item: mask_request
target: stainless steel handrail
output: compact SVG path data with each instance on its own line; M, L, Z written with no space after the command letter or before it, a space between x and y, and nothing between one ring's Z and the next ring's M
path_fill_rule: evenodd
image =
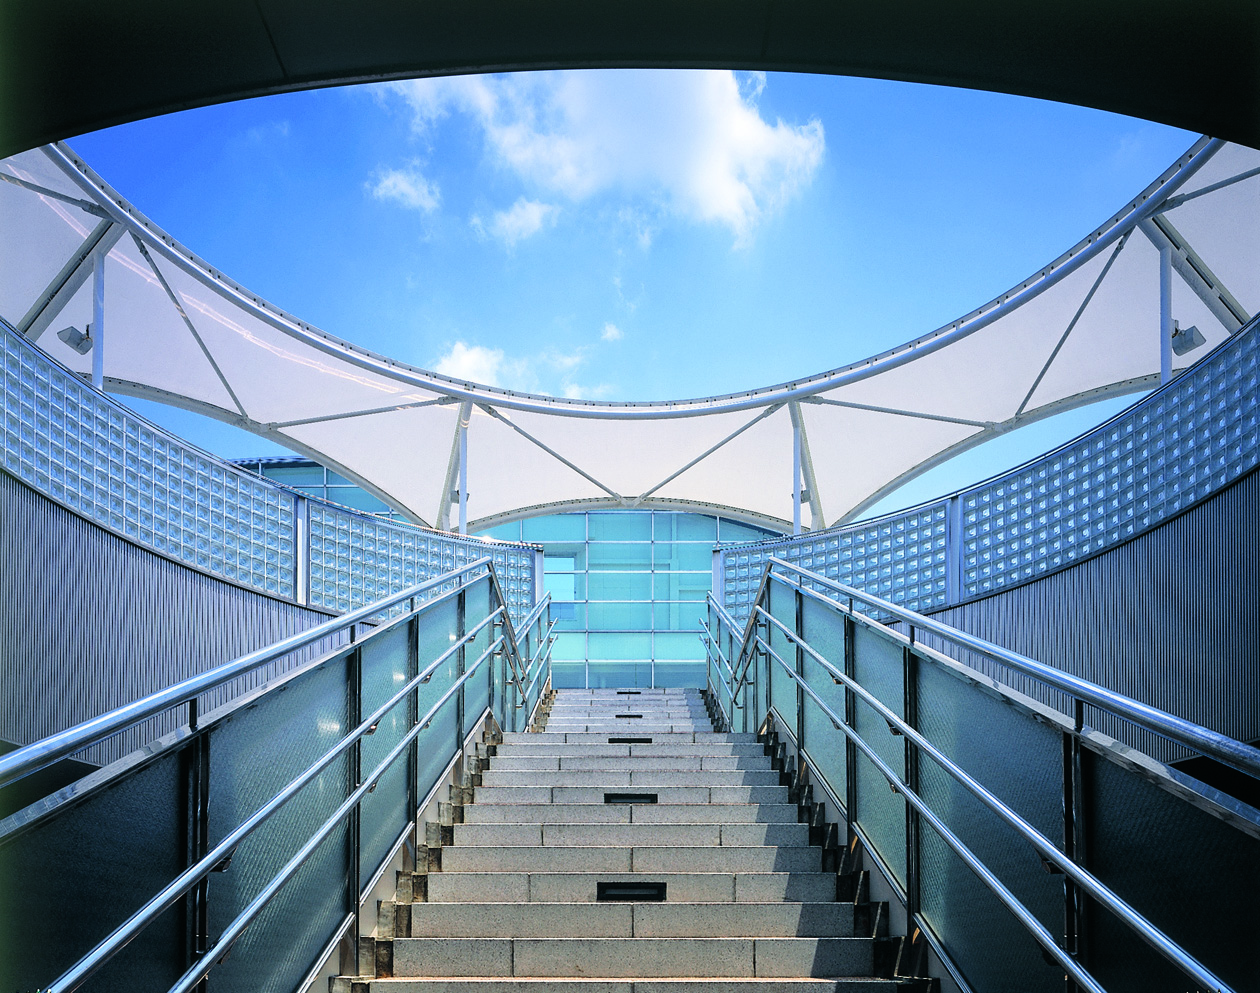
M552 593L548 592L537 602L530 612L519 624L515 625L516 628L523 632L519 637L517 643L524 638L535 621L537 621L543 610L551 603L552 597Z
M720 621L731 629L733 635L739 638L741 643L747 638L747 630L745 626L741 626L736 620L716 599L710 590L707 599L709 604L716 612ZM734 705L742 689L750 683L747 676L751 663L751 658L738 677L734 673L734 664L727 663L731 665L732 689L732 704ZM709 630L706 624L705 631Z
M140 722L186 702L241 675L381 613L389 608L439 586L459 579L462 586L467 573L483 568L493 578L492 557L485 556L453 571L420 583L212 669L174 684L131 703L0 757L0 788ZM438 602L432 599L423 606Z
M1229 988L1205 966L1187 952L1093 875L1062 853L1053 842L945 755L915 729L858 683L823 657L777 618L757 607L770 622L826 669L835 681L842 683L876 711L889 725L928 755L945 771L1011 827L1049 861L1058 867L1087 893L1108 909L1149 945L1192 978L1207 988L1225 993ZM838 731L844 723L803 678L758 634L754 640L787 671L790 676L823 710ZM904 792L906 785L898 778L898 788Z
M772 556L766 569L783 568L836 591L845 597L873 606L919 630L928 632L1015 670L1035 678L1080 700L1115 714L1254 777L1260 778L1260 750L1199 725L961 631L895 604ZM853 619L870 626L883 626L853 611ZM804 593L817 592L801 588Z
M167 993L189 993L228 953L235 942L271 899L311 856L341 820L347 816L366 794L371 793L392 764L403 754L420 732L428 728L441 707L464 685L477 669L505 640L501 635L467 669L383 759L294 856L224 930L216 942L193 967L188 970Z
M1108 993L1101 985L1059 946L1055 938L1009 889L997 877L941 820L914 790L909 789L873 748L828 707L809 686L799 679L793 668L776 655L776 659L785 670L819 706L837 728L870 760L889 783L933 828L946 843L999 899L1056 962L1082 987L1092 993Z
M248 837L357 741L373 732L379 721L421 684L427 683L437 669L477 637L481 630L494 619L492 613L439 656L315 762L227 835L205 856L178 876L47 988L46 993L67 993L77 988L131 941L149 924L207 875ZM480 664L480 659L468 671Z

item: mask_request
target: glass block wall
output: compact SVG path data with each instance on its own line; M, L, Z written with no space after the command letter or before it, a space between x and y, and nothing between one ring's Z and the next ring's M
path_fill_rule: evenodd
M387 504L346 478L316 462L299 456L282 456L280 457L241 459L233 460L235 465L278 482L303 495L388 519L405 522L406 518Z
M95 390L4 323L0 321L4 426L0 436L0 466L29 486L95 522L143 546L211 574L275 596L337 611L347 610L489 554L493 558L513 619L522 619L534 605L534 548L428 530L325 503L316 493L304 495L196 449ZM305 535L298 520L304 513L310 525ZM345 489L328 483L327 490Z
M724 605L741 623L747 619L769 559L773 556L916 610L928 610L948 603L947 544L948 501L868 522L725 550L723 556Z
M514 623L523 619L535 604L534 549L516 544L467 538L390 522L365 514L357 514L325 504L309 502L310 604L341 612L370 603L398 590L490 555Z
M764 537L771 532L724 518L691 513L656 511L611 511L549 515L495 527L482 533L507 540L541 543L544 550L544 585L553 597L552 614L560 634L552 653L553 679L557 687L662 686L703 686L705 679L704 648L697 636L706 598L712 586L712 555L717 541L744 541Z
M1095 429L1024 466L922 506L874 519L795 537L725 549L722 556L724 604L739 622L746 620L767 562L772 555L921 612L983 595L1040 576L1126 540L1169 519L1255 468L1260 458L1260 323L1254 322L1180 376Z

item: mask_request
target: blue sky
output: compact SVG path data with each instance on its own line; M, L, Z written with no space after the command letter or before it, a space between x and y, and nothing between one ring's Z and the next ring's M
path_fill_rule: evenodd
M847 363L938 327L1019 282L1113 213L1195 140L1188 132L1096 111L1008 96L894 82L808 75L623 70L436 79L289 94L155 118L73 139L70 144L124 195L190 248L251 289L336 335L414 364L511 388L605 399L666 399L713 394L778 382ZM882 510L929 497L1025 460L1125 405L1113 402L1022 430L942 466L882 505ZM133 401L142 411L209 449L229 457L277 453L277 446L223 425Z

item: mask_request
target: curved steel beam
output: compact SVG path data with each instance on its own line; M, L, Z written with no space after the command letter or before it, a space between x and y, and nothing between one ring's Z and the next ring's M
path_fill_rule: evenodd
M45 147L46 154L82 189L103 205L117 221L181 269L256 319L293 338L356 367L413 386L493 407L567 416L630 420L684 417L757 408L810 396L869 378L944 347L983 328L1057 284L1153 214L1225 144L1221 140L1203 137L1128 205L1067 252L1001 296L940 329L862 361L799 380L740 393L680 401L628 403L565 400L505 390L460 381L401 363L361 348L299 320L257 296L203 261L159 228L107 184L64 144Z
M728 505L693 500L664 498L647 498L633 509L676 511L710 514L767 529L785 535L791 531L791 522ZM469 534L502 524L558 513L611 509L622 511L627 509L622 501L609 498L585 498L532 505L480 518L469 523Z

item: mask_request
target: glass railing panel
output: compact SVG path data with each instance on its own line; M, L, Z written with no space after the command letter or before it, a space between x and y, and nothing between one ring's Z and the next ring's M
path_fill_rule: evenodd
M1235 991L1256 988L1255 948L1256 894L1260 889L1260 844L1256 813L1232 798L1216 796L1219 802L1209 805L1190 803L1153 781L1160 778L1169 786L1165 773L1148 778L1107 757L1087 750L1086 799L1090 828L1087 855L1090 871L1186 950L1206 964ZM1153 953L1111 914L1090 903L1087 954L1089 967L1107 989L1182 990L1194 988L1177 969ZM1232 807L1249 811L1245 830L1226 820ZM1252 779L1251 796L1257 793Z
M456 702L453 696L433 718L432 727L418 738L416 777L417 781L417 801L422 804L453 756L453 747L433 747L432 743L453 742L456 738ZM458 640L459 613L456 598L450 597L426 609L419 629L417 654L419 671L425 670L452 647ZM449 689L459 675L457 653L453 654L434 671L427 683L421 683L417 692L417 717L423 717Z
M806 753L823 775L834 798L843 806L847 801L846 736L812 699L806 699L804 713L804 745ZM811 648L843 673L845 665L845 618L828 606L806 597L802 605L803 638ZM837 683L828 670L807 652L804 661L804 670L807 683L839 719L845 719L845 687Z
M465 735L471 730L474 723L490 705L490 680L501 673L495 671L501 663L493 655L485 660L476 674L465 683L464 691ZM466 615L469 619L466 629L471 630L475 622L489 615L497 606L489 577L484 577L468 585L464 593ZM493 623L483 627L465 649L465 668L469 668L485 652L500 633L506 631L506 626ZM505 643L501 649L505 652L510 649Z
M901 795L892 793L887 779L865 755L858 754L856 766L856 794L854 819L901 885L906 883L905 822L905 801ZM858 623L854 632L854 679L898 716L904 716L904 663L902 646L885 636ZM884 718L859 699L856 707L854 728L903 782L905 770L904 738L892 735Z
M354 723L350 711L353 668L347 650L322 664L292 677L281 691L266 692L208 730L209 772L208 831L212 847L341 740ZM346 849L329 838L300 874L281 890L237 942L230 956L213 971L208 982L213 992L294 988L311 968L328 940L329 923L348 909ZM210 873L208 896L209 937L213 941L241 913L348 795L353 774L348 754L334 762L277 813L240 843L225 871Z
M66 970L186 867L187 849L184 803L186 780L183 755L173 750L133 774L125 782L94 792L77 804L60 808L55 816L25 831L8 821L0 832L0 989L7 991L38 990ZM91 993L128 993L140 989L168 990L185 968L182 904L168 910L82 988ZM55 915L55 940L50 940L50 914Z
M928 740L1052 841L1060 844L1063 837L1063 740L1060 732L1002 698L991 695L927 659L918 658L916 668L918 729ZM928 825L922 825L919 850L921 911L976 990L1014 989L1058 993L1063 989L1062 969L1048 966L1028 932ZM950 829L1056 937L1062 938L1064 917L1063 876L1047 874L1030 845L927 756L919 756L919 793ZM1004 949L1001 955L992 954L994 946Z
M770 704L795 736L797 729L797 686L791 677L773 657L769 662ZM796 630L796 590L773 578L768 587L768 612L791 632ZM764 638L781 660L795 671L797 648L786 633L775 624L765 622L762 629Z
M365 796L360 805L360 877L365 883L382 865L395 841L409 823L409 763L406 755L395 762L374 791ZM396 694L412 675L414 660L411 656L412 624L411 619L402 619L364 641L359 650L359 667L361 672L360 709L361 719L372 713ZM411 727L411 702L405 699L394 705L381 720L375 732L361 739L360 752L361 776L373 770L403 738Z

